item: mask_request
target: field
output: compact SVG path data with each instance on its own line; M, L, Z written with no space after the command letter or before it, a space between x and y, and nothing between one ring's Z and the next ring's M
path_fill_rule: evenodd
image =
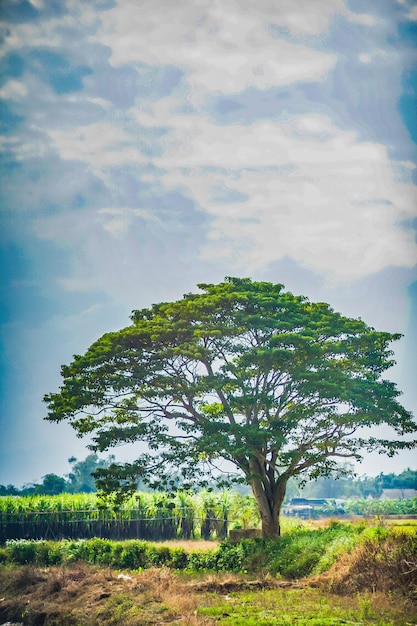
M235 493L206 491L199 494L138 494L119 508L106 507L94 494L0 498L0 625L9 622L31 626L92 626L98 624L136 626L164 624L246 626L417 626L417 520L389 518L389 503L366 512L368 517L352 521L329 519L303 521L285 516L282 520L283 535L279 540L248 539L233 543L224 539L230 529L258 526L259 520L253 498Z
M288 526L280 540L244 540L238 543L205 541L175 541L155 542L96 539L76 541L9 541L0 551L0 625L8 621L33 626L92 626L96 624L136 626L155 624L250 626L409 626L417 623L417 536L415 523L393 529L333 521L329 524Z
M213 625L242 626L406 626L417 623L417 609L393 596L378 592L367 591L349 596L336 595L322 589L309 586L308 581L285 583L266 578L252 580L236 575L182 576L165 568L121 575L112 570L78 564L65 568L51 568L47 570L29 567L0 571L0 578L4 596L0 605L0 620L22 622L29 625L70 626L77 625L92 626L98 624L108 625L143 626L153 624L173 624L193 626Z
M260 523L258 510L253 496L229 491L216 492L204 490L197 494L188 492L166 493L137 493L118 507L110 506L108 502L104 502L95 494L63 494L55 496L0 496L0 545L9 539L53 539L72 538L76 539L98 537L118 540L140 538L148 540L191 539L225 539L231 529L240 528L258 527ZM359 516L385 523L391 515L417 516L417 499L393 501L348 501L345 506L347 516ZM313 517L332 517L338 509L330 504L324 509L312 512ZM290 524L291 520L283 517L285 524Z
M8 539L65 538L81 538L100 537L112 539L126 539L138 537L149 540L202 538L207 539L215 536L221 539L225 538L230 527L241 527L256 526L259 522L259 514L253 497L229 491L214 493L206 489L198 494L179 492L175 494L161 493L137 493L118 507L111 506L108 502L104 502L95 494L63 494L55 496L0 496L0 545Z

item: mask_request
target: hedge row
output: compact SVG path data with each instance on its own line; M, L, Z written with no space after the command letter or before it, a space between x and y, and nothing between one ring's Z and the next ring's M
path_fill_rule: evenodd
M226 540L216 548L208 551L187 551L180 547L169 547L150 543L142 540L114 541L99 539L54 542L21 540L7 542L5 547L0 549L0 559L3 563L30 564L45 566L69 563L79 561L122 569L143 569L155 566L165 566L173 569L199 571L199 570L241 572L256 571L260 570L289 578L297 578L316 572L325 571L341 553L351 550L357 544L372 537L385 537L389 532L384 529L367 528L363 525L357 525L334 522L327 528L315 530L298 528L284 535L278 540L265 540L261 539L243 540L235 545Z

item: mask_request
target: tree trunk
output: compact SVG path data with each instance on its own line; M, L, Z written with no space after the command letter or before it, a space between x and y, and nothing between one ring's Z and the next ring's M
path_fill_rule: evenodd
M279 516L275 517L273 515L265 516L261 514L262 534L262 538L275 538L280 536L280 529Z
M280 536L280 512L285 497L286 487L286 483L277 483L271 486L268 494L261 480L254 478L251 482L252 490L258 505L261 518L262 534L262 538L275 538Z

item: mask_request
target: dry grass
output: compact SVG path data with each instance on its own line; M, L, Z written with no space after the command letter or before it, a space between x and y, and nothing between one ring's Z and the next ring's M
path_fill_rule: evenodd
M149 543L160 547L165 546L171 548L181 548L188 552L196 551L201 552L205 552L216 549L220 543L219 541L211 540L164 540L166 541L148 542Z
M198 604L196 596L188 592L185 584L169 570L164 568L154 569L137 574L121 575L109 569L98 568L82 564L75 564L67 568L38 569L30 566L24 567L2 568L0 574L0 585L3 597L0 603L0 622L24 620L25 624L35 625L54 624L61 626L77 624L91 625L99 623L132 626L149 624L192 623Z
M65 568L57 567L42 569L31 566L5 567L0 568L0 587L4 597L0 598L0 623L8 621L22 622L31 626L53 625L58 626L73 626L77 625L92 626L98 623L106 625L143 626L150 624L177 624L187 626L201 626L214 623L210 618L196 615L201 602L201 594L205 592L215 592L223 594L249 587L239 577L231 575L215 576L200 576L198 582L192 581L186 575L180 576L165 568L153 568L139 573L119 574L113 570L78 563Z
M304 623L321 613L320 624L331 626L341 623L358 623L379 626L390 624L417 624L417 542L414 536L394 534L383 540L369 540L339 558L336 564L326 573L297 581L282 580L266 575L252 579L248 576L227 573L201 574L177 573L164 567L122 574L108 568L77 563L64 567L37 568L33 566L0 566L0 623L17 622L30 626L120 626L138 626L176 624L186 626L206 626L216 624L231 626L253 624L264 626ZM176 546L192 550L213 548L213 542L166 542L162 545Z
M389 623L404 624L411 623L408 614L417 620L416 612L407 611L405 604L382 593L338 597L309 586L309 581L281 581L267 576L253 581L241 575L227 574L194 576L175 573L166 568L156 568L137 573L119 574L113 570L80 564L74 564L68 568L54 567L43 569L31 567L0 567L0 622L22 622L28 626L92 626L100 623L106 626L138 626L176 624L180 626L207 626L217 624L266 624L267 615L271 617L270 624L306 623L300 619L309 620L323 614L322 624L331 625L361 618L361 624L372 624L376 626Z
M394 593L404 596L408 602L417 605L417 543L412 535L397 533L377 544L373 541L368 541L358 546L353 550L340 556L336 563L326 572L309 580L310 584L317 585L333 593L344 595L350 595L360 592L380 592L388 595Z
M242 576L229 574L190 576L177 574L166 568L154 568L139 573L119 574L113 570L81 564L75 564L66 568L56 567L41 569L30 566L0 568L0 587L4 596L0 602L0 623L14 621L36 626L50 625L65 626L81 625L92 626L98 623L106 625L143 626L150 624L177 624L187 626L201 626L214 623L212 619L197 613L203 597L208 597L208 605L232 593L277 589L282 584L271 577L251 581Z

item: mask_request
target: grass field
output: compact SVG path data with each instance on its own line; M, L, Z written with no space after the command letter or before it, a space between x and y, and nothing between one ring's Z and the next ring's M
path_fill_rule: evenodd
M139 538L147 540L211 538L224 539L230 530L260 527L259 511L253 496L225 490L220 492L203 490L196 495L189 492L165 493L136 493L116 509L95 494L62 494L54 496L0 496L0 544L10 539L56 539L60 538L75 539L99 537L117 540ZM387 501L351 501L346 503L346 510L352 517L359 516L374 520L381 525L399 521L390 519L389 515L408 515L417 514L417 498L413 500ZM282 516L283 527L300 523L298 519ZM324 512L316 511L311 523L320 522ZM332 506L328 505L326 516L332 515Z
M0 624L11 622L32 626L92 626L100 623L106 626L139 626L173 624L196 626L210 625L245 626L417 626L417 534L415 525L392 529L333 521L326 526L322 524L289 526L279 540L244 540L236 544L209 541L121 542L99 539L57 542L47 541L12 541L0 549Z
M269 578L253 579L237 575L181 575L164 568L156 568L139 573L119 573L113 570L80 564L64 568L53 567L46 570L30 566L6 568L0 568L0 581L2 592L0 603L0 622L12 621L34 626L92 626L100 623L106 626L138 626L172 624L195 626L211 625L242 626L406 626L417 623L417 608L405 600L379 592L362 592L347 596L332 594L324 589L310 587L308 581L289 583Z

